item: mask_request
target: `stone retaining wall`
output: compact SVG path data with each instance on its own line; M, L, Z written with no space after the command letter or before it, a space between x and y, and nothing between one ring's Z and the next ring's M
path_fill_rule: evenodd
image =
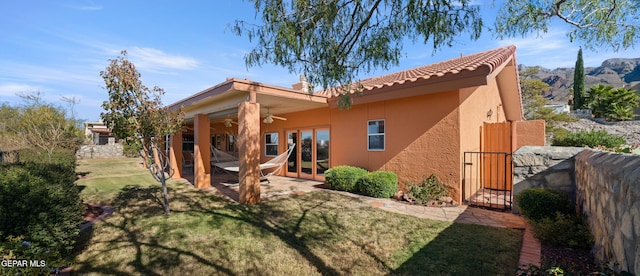
M601 261L617 262L623 270L633 273L640 273L640 155L620 154L590 150L585 150L576 156L576 162L575 166L577 189L577 199L578 205L588 222L595 239L594 256Z
M118 143L113 144L105 145L82 145L76 153L77 157L82 159L101 158L118 158L123 157L123 145Z
M533 188L542 188L564 192L568 194L575 202L576 195L574 165L574 156L586 148L570 147L530 146L525 146L513 153L512 157L514 168L514 174L513 199L520 192L526 189ZM513 212L518 213L517 206L514 204L512 208Z

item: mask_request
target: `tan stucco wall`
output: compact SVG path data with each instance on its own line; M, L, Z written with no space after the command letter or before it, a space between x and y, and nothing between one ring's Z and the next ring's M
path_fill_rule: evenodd
M485 123L496 123L505 121L505 114L500 96L497 92L497 85L495 80L491 80L486 86L475 87L471 88L461 89L459 93L460 108L459 109L461 126L460 133L460 140L461 158L465 151L481 151L481 126ZM486 115L491 110L492 114L490 118Z
M515 146L514 151L524 146L545 146L545 120L532 120L530 121L524 121L514 122L516 131Z
M478 152L482 151L482 127L484 123L493 123L504 122L506 119L500 96L497 90L497 86L496 81L492 79L486 86L475 87L462 89L459 92L459 96L460 106L459 110L460 122L460 150L458 166L461 171L460 177L457 182L461 190L463 187L462 182L464 177L462 174L463 170L464 152ZM474 174L470 174L466 175L472 179L467 179L468 183L477 183ZM464 195L467 196L472 194L471 185L467 185ZM462 202L462 195L460 192L459 197L454 197L458 202ZM486 115L490 109L492 113L490 118Z
M459 144L460 136L458 124L458 93L454 91L432 94L358 105L353 106L350 110L342 111L335 109L331 109L331 137L334 142L331 150L332 158L332 166L343 165L352 165L362 167L371 171L378 170L388 170L396 172L399 177L399 188L406 191L408 182L418 182L434 173L447 185L457 188L460 176L459 165ZM385 119L385 151L367 151L367 120Z

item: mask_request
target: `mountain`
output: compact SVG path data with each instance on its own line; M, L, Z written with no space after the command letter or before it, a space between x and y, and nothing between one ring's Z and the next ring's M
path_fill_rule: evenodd
M599 67L585 67L585 90L597 84L603 84L618 87L626 87L634 89L640 93L640 58L614 58L605 60ZM574 68L557 68L553 70L541 67L538 74L536 74L532 77L537 78L550 85L551 89L545 96L556 103L567 103L568 97L573 84ZM529 66L524 65L519 65L520 72Z

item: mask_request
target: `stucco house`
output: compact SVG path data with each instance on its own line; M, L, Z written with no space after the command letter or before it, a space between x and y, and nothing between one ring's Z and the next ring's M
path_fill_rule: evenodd
M116 141L116 137L106 125L105 123L100 120L96 122L84 122L84 134L85 140L87 144L100 145L114 144Z
M350 110L337 109L337 97L332 90L308 93L304 81L289 88L232 78L172 104L171 108L182 107L185 114L185 126L183 132L172 136L169 151L176 177L182 177L186 172L182 165L183 152L193 153L193 171L194 185L199 188L209 187L211 174L211 144L217 149L235 154L240 159L240 201L250 203L258 203L260 182L259 165L295 146L281 174L290 177L323 180L325 169L339 165L351 165L371 170L389 170L398 174L400 188L406 191L408 182L418 182L433 173L448 186L455 200L462 203L471 191L465 186L465 152L496 151L512 152L523 145L544 145L544 121L524 121L514 46L507 46L361 81L364 90L353 98ZM499 125L502 131L493 131L490 125Z

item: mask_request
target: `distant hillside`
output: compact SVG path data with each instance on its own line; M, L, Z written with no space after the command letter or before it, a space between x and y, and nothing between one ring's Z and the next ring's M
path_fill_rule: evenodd
M606 60L598 67L585 67L585 90L594 85L601 84L610 85L616 87L628 87L640 92L640 58L615 58ZM533 76L540 79L551 86L551 90L545 96L556 103L566 103L571 89L573 86L574 68L558 68L554 69L540 68L540 72ZM529 66L524 65L520 65L519 70L523 70Z

